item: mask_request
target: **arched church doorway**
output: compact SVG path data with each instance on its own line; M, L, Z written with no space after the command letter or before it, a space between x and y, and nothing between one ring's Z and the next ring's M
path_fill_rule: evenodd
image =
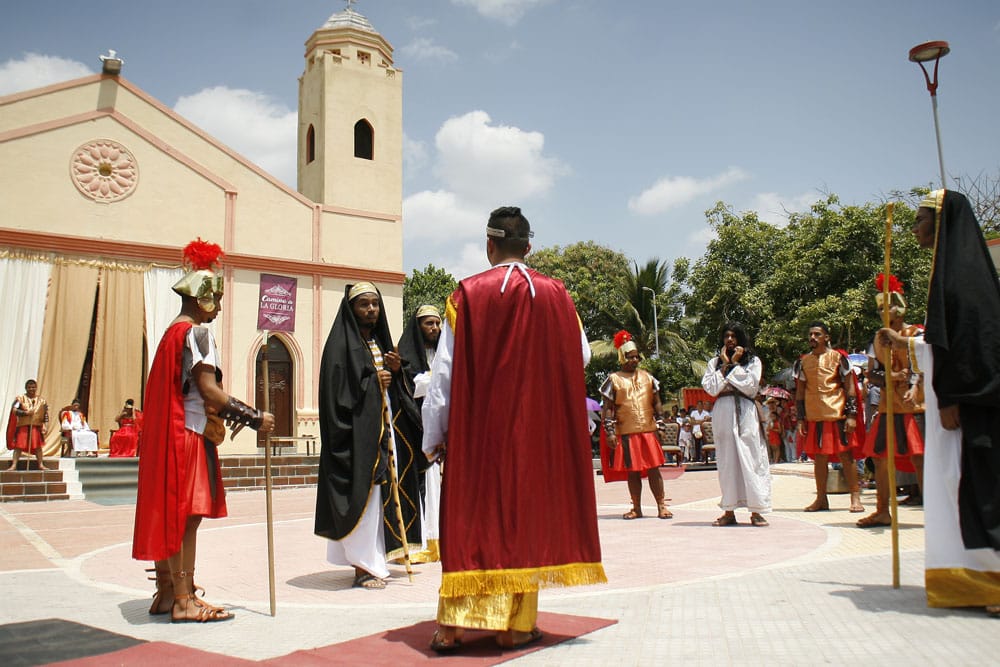
M275 416L275 425L274 436L294 437L294 398L293 394L294 370L290 351L278 336L269 336L267 347L269 378L270 412ZM256 393L255 406L263 408L264 382L262 363L263 359L263 346L257 352L255 378ZM264 447L265 436L258 433L257 440L259 447Z

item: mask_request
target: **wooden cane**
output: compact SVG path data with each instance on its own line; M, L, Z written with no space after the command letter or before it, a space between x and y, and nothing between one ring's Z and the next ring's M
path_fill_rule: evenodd
M388 391L383 391L385 421L386 427L389 432L389 441L388 464L390 479L390 488L392 500L395 507L395 512L399 527L402 545L404 562L409 582L413 581L413 573L406 533L406 527L400 504L396 463L396 450L393 423L393 415Z
M273 523L272 492L272 471L270 433L265 432L265 479L266 501L267 546L268 558L269 592L270 613L273 618L276 614L274 538ZM268 330L263 331L262 360L263 392L263 412L270 412L268 351Z
M885 381L884 386L886 410L883 415L886 438L886 449L891 522L892 567L893 581L893 588L900 589L900 569L898 515L898 505L896 493L895 455L896 451L894 409L893 351L891 346L885 349L882 362L885 369ZM884 266L882 289L882 318L884 327L890 327L889 277L891 273L892 226L894 203L888 202L886 208Z

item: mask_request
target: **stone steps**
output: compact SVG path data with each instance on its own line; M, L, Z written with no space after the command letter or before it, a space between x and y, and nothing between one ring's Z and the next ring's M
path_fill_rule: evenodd
M27 460L23 459L18 462L17 470L0 472L0 502L23 501L35 501L68 500L70 495L61 470L39 470L35 459ZM45 462L48 467L55 467L56 463L50 460ZM5 461L2 465L9 465Z
M34 460L19 460L18 471L0 472L0 502L86 499L101 504L130 504L135 502L138 472L138 458L65 458L45 461L48 467L58 469L39 471ZM239 455L219 457L224 487L229 491L257 490L265 488L265 455ZM290 455L272 456L272 487L308 487L317 484L319 455Z

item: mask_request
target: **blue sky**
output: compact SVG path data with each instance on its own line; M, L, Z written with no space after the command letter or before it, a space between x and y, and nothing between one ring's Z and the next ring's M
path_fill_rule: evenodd
M998 175L1000 162L1000 67L1000 3L988 0L792 2L678 2L659 0L360 0L355 6L394 47L395 65L404 71L404 271L434 263L461 277L486 267L482 228L488 211L501 204L520 204L534 226L536 248L591 240L620 250L641 263L651 258L700 257L711 235L703 213L718 200L781 224L784 210L802 210L825 193L836 193L844 203L861 203L939 180L931 104L919 68L906 60L909 48L926 40L947 39L953 51L941 61L938 97L946 171L951 176ZM297 80L303 69L304 41L331 15L344 9L345 0L215 0L97 4L54 0L10 5L0 26L0 96L98 71L98 55L114 48L126 62L122 75L294 187Z

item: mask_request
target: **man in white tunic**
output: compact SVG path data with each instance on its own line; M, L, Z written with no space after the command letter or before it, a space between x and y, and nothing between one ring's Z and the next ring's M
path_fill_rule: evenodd
M720 506L725 512L712 523L716 526L736 525L735 509L741 507L751 510L750 524L761 528L769 524L762 514L771 511L771 481L766 442L754 400L758 392L762 371L760 359L752 352L747 334L740 323L730 321L723 329L719 354L710 360L702 381L703 388L711 395L716 397L712 413L718 472L722 495Z
M81 410L79 399L74 399L69 410L64 410L61 415L61 430L69 435L74 453L83 452L88 456L97 456L98 442L97 433L90 428L85 415Z

